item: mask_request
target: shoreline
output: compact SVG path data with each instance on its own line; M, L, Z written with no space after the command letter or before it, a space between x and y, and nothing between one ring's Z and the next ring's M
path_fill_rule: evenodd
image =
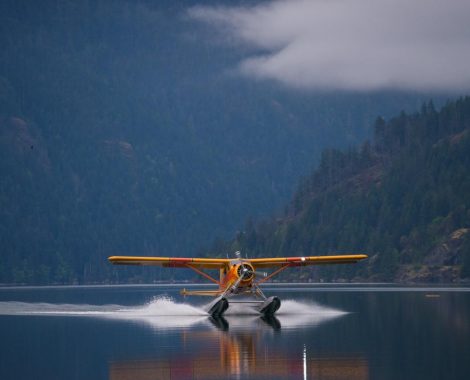
M268 282L263 286L264 288L273 287L290 287L294 286L308 288L316 288L320 289L324 288L337 290L342 289L350 291L354 290L389 289L386 291L396 291L410 289L421 290L431 289L435 290L448 291L460 289L470 291L470 283L400 283L380 282L334 283L336 282L322 283L296 282ZM209 288L216 287L216 285L204 283L184 282L174 283L176 282L163 282L159 283L133 284L109 284L51 285L36 285L6 284L0 284L0 290L43 289L70 289L103 288L149 288L153 287L158 288L176 288L188 286L193 286Z

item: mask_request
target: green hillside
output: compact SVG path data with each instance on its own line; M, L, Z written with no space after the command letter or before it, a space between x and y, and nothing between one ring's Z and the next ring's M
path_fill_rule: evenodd
M367 263L354 266L321 267L300 272L302 280L340 280L452 282L470 277L470 98L466 97L443 107L440 111L436 111L432 103L425 104L419 113L410 115L404 113L387 121L380 118L376 121L374 139L356 149L324 151L318 168L309 176L303 180L285 214L281 218L250 225L230 243L217 245L213 251L241 249L245 255L301 256L331 253L362 252L370 256ZM297 272L292 278L298 278Z

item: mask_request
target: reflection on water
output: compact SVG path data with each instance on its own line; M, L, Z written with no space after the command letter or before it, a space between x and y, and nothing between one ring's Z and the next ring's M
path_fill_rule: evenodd
M310 354L304 344L301 352L290 351L288 347L271 344L266 344L267 335L279 334L283 331L314 328L348 314L342 311L313 303L285 299L276 317L261 317L251 309L243 305L233 305L225 317L213 318L208 316L203 307L197 307L190 304L175 302L171 297L157 297L142 306L68 304L32 303L12 301L0 302L0 315L28 316L79 317L110 319L129 323L149 328L156 333L155 338L164 337L170 331L177 335L178 342L172 341L172 345L180 347L179 355L166 357L160 351L155 358L144 357L111 361L109 365L109 380L148 379L192 379L257 378L276 379L303 378L368 379L367 361L360 356L332 357L316 357Z
M315 356L310 353L304 344L302 353L273 345L266 345L265 334L280 333L281 325L279 318L239 317L209 319L215 328L207 330L181 330L179 336L183 349L177 357L169 358L148 358L114 361L110 363L109 380L127 380L131 379L148 380L173 379L177 380L192 379L253 378L278 379L311 379L364 380L369 378L368 360L360 355L335 357L331 356ZM203 349L197 350L190 349L202 345Z
M176 358L141 358L129 360L114 361L110 363L110 380L138 379L142 380L175 379L263 378L270 379L305 379L309 378L334 379L368 379L367 361L361 357L315 357L310 355L304 345L302 352L296 353L285 347L266 344L266 335L279 334L281 330L311 328L348 314L347 313L315 304L290 300L284 300L277 317L262 317L241 305L234 305L226 316L217 318L203 317L193 309L195 315L178 315L176 309L181 310L182 306L167 299L155 299L152 306L160 310L160 315L143 315L136 310L126 315L118 313L117 317L145 322L149 326L158 331L179 326L184 328L179 330L179 339L183 348ZM203 347L197 351L191 348L199 346Z
M303 286L275 287L275 294L284 300L276 318L263 319L248 310L231 309L224 319L210 319L200 306L184 303L175 287L31 288L0 289L0 379L30 380L35 379L139 380L178 379L392 379L432 380L449 379L467 380L470 372L470 288L424 288L386 287ZM169 297L152 298L156 294L165 294Z

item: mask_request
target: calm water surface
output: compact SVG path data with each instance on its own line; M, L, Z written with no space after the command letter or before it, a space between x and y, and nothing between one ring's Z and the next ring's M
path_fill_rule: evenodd
M8 288L0 288L0 379L108 379L112 380L207 379L470 379L470 288L418 288L371 286L290 285L265 287L266 293L279 295L283 302L276 319L266 320L237 309L221 320L210 320L200 309L202 299L183 300L178 294L180 286Z

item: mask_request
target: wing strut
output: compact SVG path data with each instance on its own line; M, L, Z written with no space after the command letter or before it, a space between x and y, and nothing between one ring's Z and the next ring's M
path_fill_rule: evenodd
M256 286L257 285L261 284L265 282L274 276L285 270L285 269L291 265L288 264L284 264L278 269L272 273L270 274L266 277L256 282Z
M191 269L197 273L203 276L209 280L217 284L218 285L220 285L219 281L218 281L203 271L198 269L195 267L187 264L186 267L190 268Z

